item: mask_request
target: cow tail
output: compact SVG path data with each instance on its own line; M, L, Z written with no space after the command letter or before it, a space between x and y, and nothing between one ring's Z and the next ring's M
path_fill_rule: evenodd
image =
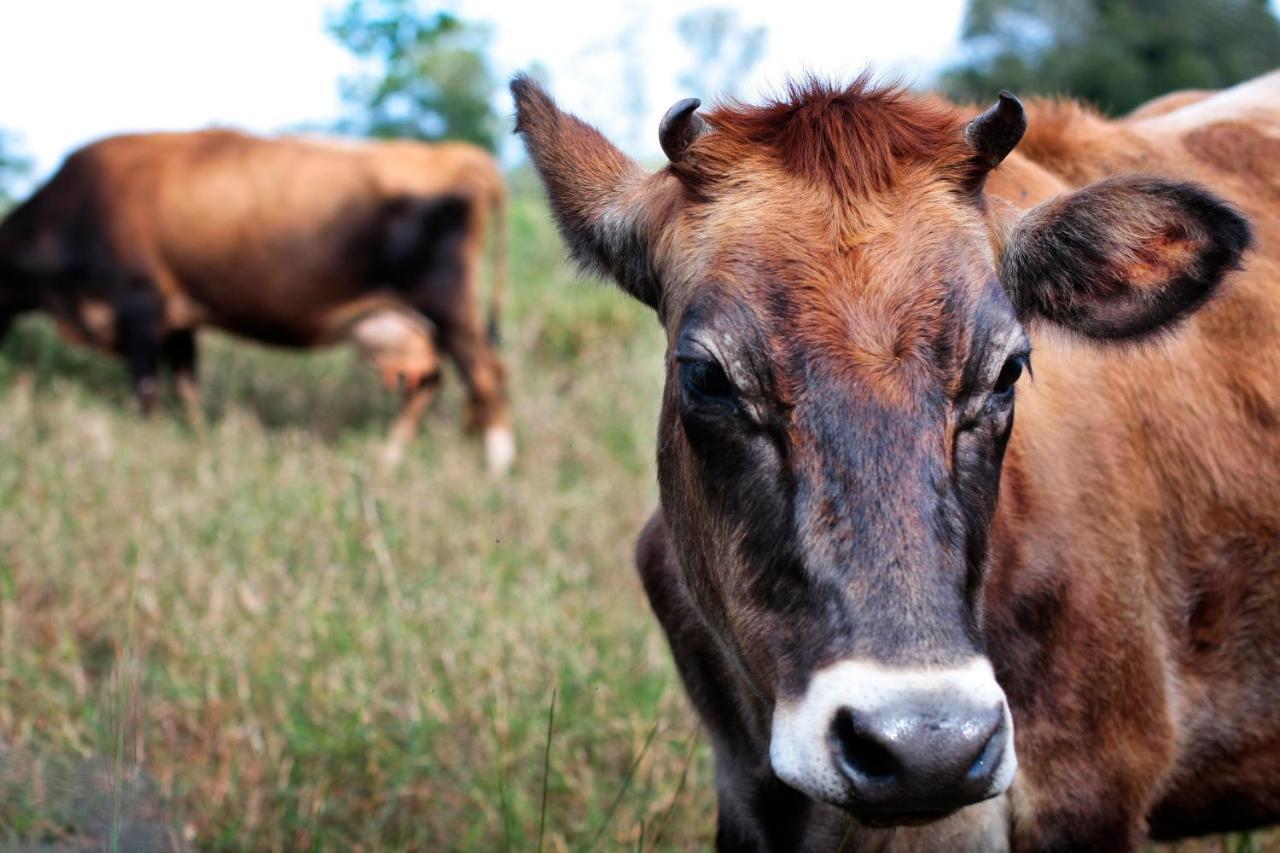
M491 205L491 244L490 287L488 313L486 329L490 344L496 346L500 341L500 320L505 293L508 261L508 226L506 214L507 201L505 188L499 183L492 198Z

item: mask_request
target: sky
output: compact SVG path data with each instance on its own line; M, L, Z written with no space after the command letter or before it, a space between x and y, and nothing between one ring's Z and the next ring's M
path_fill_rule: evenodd
M0 126L17 133L20 147L35 160L34 181L47 177L71 150L96 138L119 132L227 125L264 133L327 124L341 113L337 80L357 69L354 60L325 33L325 19L343 0L11 0L0 42ZM490 27L493 69L502 79L538 64L547 70L552 90L562 105L595 124L638 157L656 156L658 121L669 104L688 95L676 81L692 60L676 31L675 21L684 11L704 5L732 6L745 26L765 25L768 34L763 57L740 91L748 99L773 91L788 77L811 72L847 79L869 64L885 74L923 83L954 54L965 0L785 0L714 0L698 5L664 0L552 0L511 2L460 0L444 7ZM630 85L619 33L632 28L642 87ZM640 100L646 117L637 122L625 106ZM512 106L503 88L496 107L508 116ZM511 143L504 156L518 157L518 145Z

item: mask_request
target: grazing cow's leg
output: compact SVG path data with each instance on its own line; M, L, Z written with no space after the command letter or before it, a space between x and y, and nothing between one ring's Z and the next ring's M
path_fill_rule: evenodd
M22 310L13 281L18 275L7 266L0 264L0 343L4 340L14 320Z
M13 300L3 293L0 293L0 342L4 339L19 311Z
M124 357L129 370L134 392L144 415L149 415L154 409L158 396L158 372L160 352L160 340L159 331L161 316L159 301L151 292L132 288L116 298L114 306L118 347Z
M172 332L165 337L162 346L162 356L165 363L173 373L175 389L186 409L192 425L199 429L205 425L201 398L197 378L197 351L194 331L190 329L181 329Z
M441 375L438 371L423 377L413 385L406 384L403 393L402 407L392 427L384 453L384 462L389 467L396 467L403 458L405 452L418 433L421 422L440 385Z
M469 427L482 430L490 473L503 474L515 460L515 445L506 400L504 371L484 330L479 303L479 275L487 219L487 208L458 197L446 197L398 211L383 249L382 262L391 280L398 281L409 303L438 328L440 345L455 362L469 395ZM497 298L501 251L495 259L495 305ZM407 245L416 248L406 253Z
M34 308L32 300L20 293L8 293L0 292L0 342L2 342L18 316Z
M505 391L505 370L488 342L476 311L471 311L468 303L466 312L460 311L447 319L438 319L442 346L453 359L468 390L469 404L469 426L483 432L488 467L492 474L504 474L514 462L516 450Z
M440 384L440 363L431 325L414 310L399 304L380 304L375 307L361 306L354 319L347 318L347 308L329 322L337 330L329 336L341 335L352 341L365 359L373 363L387 388L400 388L403 398L402 406L390 433L384 453L384 461L389 468L398 465L410 443L417 434L421 421Z

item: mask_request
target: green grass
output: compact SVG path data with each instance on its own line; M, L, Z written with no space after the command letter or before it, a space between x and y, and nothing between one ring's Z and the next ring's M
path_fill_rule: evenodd
M512 477L496 484L485 477L479 447L461 432L463 408L456 381L448 385L404 467L382 476L375 462L395 407L370 370L345 350L300 354L269 350L209 333L202 338L208 431L196 436L175 404L147 421L136 415L118 362L59 342L47 320L25 319L0 348L0 846L50 843L136 850L182 845L211 849L654 849L705 849L714 835L711 760L631 565L632 542L656 500L652 461L661 373L661 333L649 313L610 290L574 279L537 196L523 191L512 208L513 286L504 331L522 456Z
M463 397L450 381L405 466L386 477L375 463L395 406L370 370L345 349L302 354L271 350L205 333L202 378L211 423L202 439L187 426L176 403L149 421L136 416L121 366L111 358L63 345L43 318L25 319L0 348L0 803L0 844L50 841L135 847L145 839L187 839L204 848L530 849L544 830L544 850L635 849L642 833L669 848L705 846L714 828L708 748L692 739L696 726L631 565L632 542L656 500L652 463L661 369L661 334L648 312L608 289L573 277L541 204L529 195L514 205L511 300L504 330L521 453L514 476L497 484L485 478L479 445L462 432ZM553 691L557 700L550 742L547 724Z

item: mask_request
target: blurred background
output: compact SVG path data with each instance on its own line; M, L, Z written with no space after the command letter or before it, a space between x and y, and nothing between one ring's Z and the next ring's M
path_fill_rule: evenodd
M175 407L148 421L137 418L121 364L61 342L45 318L25 318L0 346L0 845L69 849L702 849L714 838L711 758L631 567L632 542L657 499L652 466L663 340L648 311L572 272L511 127L506 81L517 70L540 77L563 103L644 161L658 164L657 120L680 97L760 99L806 71L846 80L864 69L981 104L1000 90L1080 97L1115 116L1172 89L1224 87L1280 65L1280 21L1266 0L944 0L932 2L751 2L704 6L630 0L537 3L292 0L286 2L121 0L8 4L0 53L0 211L27 195L76 147L113 132L229 126L260 132L468 140L497 154L511 185L512 282L503 345L522 456L511 478L486 479L476 445L457 433L463 394L449 382L408 462L392 475L371 464L396 403L346 349L303 354L273 350L206 331L202 372L209 429L198 435ZM1267 835L1215 840L1211 849L1271 850Z
M509 136L510 100L504 83L517 71L531 72L551 86L564 106L582 114L637 156L657 157L656 124L668 105L682 97L758 99L778 90L788 77L810 72L840 79L868 66L885 76L968 100L986 100L999 90L1079 96L1116 115L1168 90L1219 88L1274 67L1280 54L1275 4L1261 0L931 0L927 2L826 4L817 0L795 0L784 7L764 0L705 6L663 1L603 0L591 4L470 2L432 4L410 0L294 0L270 4L239 0L208 4L123 0L112 3L17 3L7 14L0 72L9 83L0 97L0 164L9 194L25 191L75 147L110 133L223 125L261 132L305 130L360 135L466 139L493 149L510 165L520 160L519 144Z

